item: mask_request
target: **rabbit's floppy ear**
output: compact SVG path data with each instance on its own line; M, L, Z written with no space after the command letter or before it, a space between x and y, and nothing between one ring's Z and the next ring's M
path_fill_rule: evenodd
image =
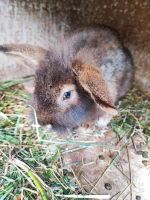
M102 110L113 115L117 115L117 111L114 104L109 92L108 87L106 82L103 78L102 73L99 68L95 67L95 66L82 63L78 61L75 61L73 64L73 71L75 75L77 80L83 89L89 93L89 94L95 102L99 105Z
M14 57L18 59L16 60L22 62L27 65L38 66L39 62L45 58L48 52L49 51L43 48L38 46L34 46L27 44L3 44L5 45L0 45L0 52Z

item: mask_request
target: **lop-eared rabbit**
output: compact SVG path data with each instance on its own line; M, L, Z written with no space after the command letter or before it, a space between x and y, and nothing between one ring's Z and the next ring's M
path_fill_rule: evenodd
M113 116L117 114L116 106L120 98L126 94L130 87L133 77L133 64L131 55L128 49L123 44L117 31L105 26L99 26L95 27L88 27L76 30L59 41L57 45L53 46L49 49L44 49L44 48L27 44L5 44L0 46L0 51L10 55L16 56L31 67L36 66L35 79L34 100L34 104L37 115L38 121L41 125L46 125L51 124L54 130L61 132L66 132L82 126L86 127L93 125L102 128L107 126Z

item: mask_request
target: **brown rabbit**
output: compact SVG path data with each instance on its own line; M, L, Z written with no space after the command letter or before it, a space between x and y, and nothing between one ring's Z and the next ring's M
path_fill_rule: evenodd
M113 116L117 114L117 111L115 106L119 99L121 97L126 94L131 85L131 83L133 76L133 64L131 55L128 49L124 47L117 32L106 26L101 26L97 27L88 27L83 29L79 29L67 36L62 40L58 42L58 45L52 46L50 50L47 50L40 47L35 47L25 44L12 45L14 44L0 46L0 51L4 52L8 54L20 57L24 61L28 63L28 65L37 66L35 77L35 86L34 97L35 107L39 123L43 125L51 124L54 129L60 132L63 131L71 130L80 126L84 126L93 123L101 128L106 126Z

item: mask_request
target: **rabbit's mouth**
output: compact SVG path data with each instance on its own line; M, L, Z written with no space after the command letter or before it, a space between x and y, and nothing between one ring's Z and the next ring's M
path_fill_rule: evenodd
M86 123L93 121L97 118L97 114L95 105L94 104L88 105L89 104L85 104L81 106L82 107L76 105L72 106L69 110L63 113L56 113L54 118L51 122L52 128L57 131L60 132L64 132L68 130L73 130L77 128Z

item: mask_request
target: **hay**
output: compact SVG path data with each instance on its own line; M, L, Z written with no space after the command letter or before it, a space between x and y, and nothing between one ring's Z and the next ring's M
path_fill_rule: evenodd
M143 155L146 156L147 148L149 145L150 123L150 109L149 96L135 88L133 88L124 100L120 104L120 113L111 123L111 127L116 134L109 131L103 135L102 131L96 130L91 135L90 131L81 132L81 130L76 134L60 137L51 132L49 128L45 128L39 127L36 123L36 117L32 114L34 113L32 107L28 106L31 96L25 90L17 79L15 82L4 83L0 85L0 173L0 199L6 199L10 200L15 199L67 199L92 198L97 197L101 200L102 196L89 196L92 195L113 195L113 191L117 193L114 199L125 197L130 199L131 195L140 195L136 189L133 193L133 189L134 185L133 180L133 169L136 162L141 164L141 161L144 161L142 166L148 165L144 168L146 169L150 166L147 158L143 160ZM116 188L106 191L101 189L102 183L114 181L117 173L123 184L119 192ZM129 165L123 164L125 168L123 173L121 166L123 157ZM29 175L27 171L22 168L25 164L30 170L31 174ZM33 177L39 178L36 185ZM129 184L124 184L124 178L126 181ZM17 159L21 165L15 162ZM136 170L140 170L136 164ZM146 178L146 173L142 172L144 175ZM100 170L101 176L98 175ZM138 145L142 142L142 146ZM116 147L116 140L118 145ZM31 175L34 172L34 176ZM138 151L138 160L137 158Z

